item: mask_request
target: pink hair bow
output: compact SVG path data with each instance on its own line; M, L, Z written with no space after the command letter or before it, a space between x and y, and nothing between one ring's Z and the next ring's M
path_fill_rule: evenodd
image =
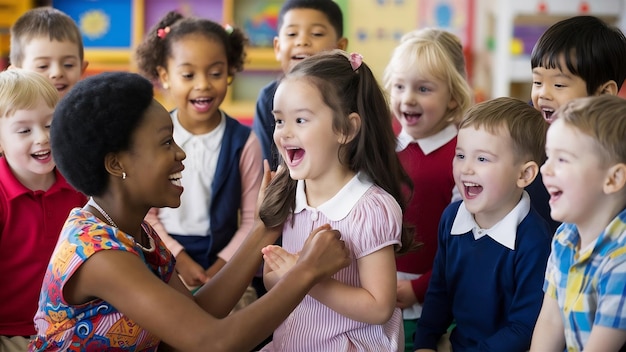
M363 58L362 55L361 55L357 53L351 53L349 57L349 60L353 70L355 71L361 66Z
M167 26L163 28L159 28L157 31L157 36L163 40L170 31L170 27L168 26Z

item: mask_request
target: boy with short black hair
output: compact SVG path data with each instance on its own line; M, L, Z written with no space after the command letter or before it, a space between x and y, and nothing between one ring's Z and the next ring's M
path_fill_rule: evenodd
M0 274L0 351L25 351L30 336L35 334L33 319L36 310L44 274L63 225L71 209L86 204L86 197L72 188L55 168L49 140L50 126L54 109L59 99L57 91L45 78L36 73L25 70L12 69L0 73L0 149L3 155L0 159Z
M88 62L84 60L84 51L81 33L74 20L66 14L59 10L51 7L38 7L28 11L18 18L11 28L10 62L11 66L37 72L50 80L57 90L61 98L78 82L88 66Z
M457 323L449 336L453 351L525 351L529 348L533 329L543 298L542 285L546 262L549 254L551 233L545 220L531 207L529 196L523 189L534 180L543 161L546 125L540 113L521 100L504 97L487 101L471 107L460 124L453 166L454 179L463 199L448 206L442 216L439 227L438 246L431 278L416 332L414 347L419 351L436 351L438 342L453 321Z
M343 18L341 9L333 0L287 0L280 9L278 20L278 36L274 38L273 46L276 59L280 62L283 73L287 73L294 65L307 57L323 51L334 49L346 49L348 42L347 38L343 37ZM275 170L279 164L278 155L273 141L274 119L272 111L274 94L278 85L278 80L274 80L262 89L257 100L255 114L253 122L253 129L261 144L263 152L263 158L269 160L271 169Z
M623 140L626 135L626 100L610 95L575 99L557 110L554 122L547 132L546 152L548 159L541 168L544 183L550 195L551 216L562 223L554 238L545 276L543 305L533 335L531 351L626 351L626 237L626 145Z
M620 29L609 25L600 19L592 16L576 16L558 22L547 29L537 41L531 55L532 79L531 99L535 108L541 112L548 124L554 121L554 112L561 106L575 98L605 94L617 95L626 79L626 38ZM554 233L560 223L550 218L549 196L541 181L541 174L527 189L531 196L532 204L549 223Z

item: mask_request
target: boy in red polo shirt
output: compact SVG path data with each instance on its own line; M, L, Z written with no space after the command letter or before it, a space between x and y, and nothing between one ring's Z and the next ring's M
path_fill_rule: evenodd
M71 209L85 205L86 197L73 189L56 169L52 157L49 139L50 126L54 109L59 99L57 90L46 78L30 71L16 69L0 72L0 166L0 274L0 351L26 351L29 337L35 334L33 319L36 310L44 274L61 229Z

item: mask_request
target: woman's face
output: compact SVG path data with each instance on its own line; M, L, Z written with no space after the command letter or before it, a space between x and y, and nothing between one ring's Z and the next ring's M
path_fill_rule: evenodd
M140 123L131 138L131 145L129 150L120 154L121 163L127 176L123 183L132 201L141 202L148 207L176 207L180 205L180 199L183 189L180 182L181 172L184 168L182 162L186 156L184 152L173 140L173 124L169 114L162 105L153 100Z

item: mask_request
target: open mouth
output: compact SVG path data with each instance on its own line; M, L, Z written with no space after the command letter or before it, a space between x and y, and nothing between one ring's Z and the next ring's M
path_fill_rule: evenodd
M41 151L31 154L32 157L38 160L43 161L47 159L51 156L51 152L49 150L47 151Z
M551 203L559 199L561 196L563 192L560 190L549 190L550 199L550 203Z
M182 187L182 183L181 180L182 176L181 172L176 172L178 173L171 174L168 178L173 185L180 187Z
M212 98L200 98L196 99L191 99L190 101L193 105L193 106L199 110L208 110L210 107L214 99Z
M480 185L475 183L465 182L463 183L464 187L464 193L466 198L468 199L472 199L476 197L483 191L483 187Z
M541 110L543 117L546 121L550 123L553 122L553 115L555 111L554 109L544 108Z
M403 112L402 114L405 120L409 123L414 123L418 121L421 116L423 114L411 112Z
M304 149L300 148L294 148L296 147L292 148L287 148L286 151L287 156L290 163L291 164L297 163L302 160L303 157L305 153Z

